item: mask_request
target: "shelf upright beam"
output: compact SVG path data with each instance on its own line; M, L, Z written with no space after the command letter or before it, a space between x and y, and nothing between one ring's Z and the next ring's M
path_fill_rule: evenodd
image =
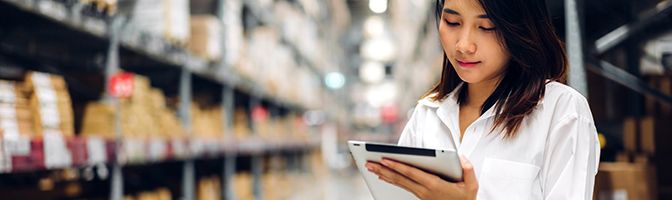
M179 116L181 120L181 123L188 134L191 134L192 127L191 126L191 115L190 111L192 99L192 75L188 68L183 67L181 73L179 83L179 97L180 101L179 108ZM191 152L191 144L189 143L187 148L189 153L183 164L182 192L182 200L194 200L195 194L194 190L195 184L195 178L194 159L192 156L193 152Z
M111 77L120 71L119 60L119 36L121 27L124 20L122 17L117 15L112 17L110 23L108 23L110 33L110 37L105 66L105 86L104 101L113 107L118 111L120 107L118 99L110 95L109 86ZM116 156L117 160L112 162L112 171L109 200L122 200L123 196L123 176L120 162L119 161L119 156ZM119 155L121 147L121 135L120 112L114 112L114 127L115 135L116 155Z
M263 199L262 183L263 163L263 154L253 154L251 161L251 167L253 178L252 187L253 191L254 199L259 200ZM249 109L252 117L254 113L254 109L258 106L261 105L258 92L256 92L253 89L250 95ZM258 136L258 130L257 123L253 117L251 121L250 119L251 125L252 134L254 137ZM262 148L261 146L256 148Z
M227 140L231 140L235 139L235 134L233 134L234 128L233 130L235 103L235 94L233 85L224 85L222 89L223 122L224 126L224 138ZM236 161L237 155L236 151L225 151L224 156L222 184L222 199L227 200L232 200L237 198L233 186L233 178L236 172ZM223 27L226 27L224 22L227 16L227 7L232 6L231 0L217 0L217 12L216 14ZM219 67L231 67L226 65L226 56L222 56ZM226 39L226 31L222 31L221 37ZM226 45L221 45L222 51L220 52L226 52Z
M588 91L587 82L584 64L582 37L582 7L582 0L565 0L566 32L567 47L566 52L568 56L569 64L569 70L568 85L575 89L585 97L588 98Z
M224 136L227 140L236 138L233 132L233 123L234 115L233 117L235 106L234 89L230 86L224 85L222 93L223 111L222 115L224 120L223 122L225 131ZM235 198L234 187L233 189L232 179L236 171L236 152L226 151L224 155L223 180L222 188L223 194L223 199L231 200Z

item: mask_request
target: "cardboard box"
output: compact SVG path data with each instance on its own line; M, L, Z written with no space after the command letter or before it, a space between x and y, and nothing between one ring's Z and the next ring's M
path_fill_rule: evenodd
M217 200L221 199L221 185L219 181L219 178L215 176L211 177L202 178L199 182L198 185L197 196L196 200Z
M248 114L241 108L236 108L236 110L234 113L234 127L235 137L238 139L244 139L251 136L252 135L252 131L249 125L250 122Z
M672 148L668 143L672 137L672 122L668 119L658 119L649 116L641 119L641 125L640 129L641 137L641 143L640 143L642 151L650 155L655 155L667 156L672 155Z
M637 141L638 125L638 121L637 119L632 117L627 117L629 118L624 119L623 126L623 142L624 148L626 152L637 152L637 147L638 139Z
M655 167L645 164L619 163L608 163L602 162L599 167L599 171L596 177L595 186L594 199L600 200L621 199L654 199L657 195L655 176Z
M222 55L222 49L223 43L221 39L222 35L222 22L214 16L210 15L198 15L196 16L191 16L191 23L190 21L191 31L190 39L187 47L196 55L210 60L219 60Z
M238 173L240 174L236 174L233 178L233 185L236 197L238 197L235 199L254 199L254 197L252 189L252 178L250 174L248 173Z
M668 77L664 77L659 80L659 87L660 91L669 96L672 95L672 78ZM661 116L666 116L664 117L672 116L672 105L663 103L660 103L660 108Z

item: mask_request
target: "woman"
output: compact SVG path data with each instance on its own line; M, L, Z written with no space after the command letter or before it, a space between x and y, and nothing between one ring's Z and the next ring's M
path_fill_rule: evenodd
M436 15L440 39L444 53L443 71L439 82L424 99L420 100L404 130L399 141L400 145L430 148L456 148L461 157L465 181L458 183L451 183L413 167L389 160L384 160L380 163L368 162L366 167L381 179L411 192L421 199L591 199L600 150L596 140L597 135L591 112L585 98L574 90L558 82L564 79L566 68L566 59L562 45L553 30L544 0L442 0L437 3Z

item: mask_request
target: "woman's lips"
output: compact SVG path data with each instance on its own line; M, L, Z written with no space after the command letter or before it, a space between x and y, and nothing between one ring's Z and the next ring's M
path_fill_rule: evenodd
M465 68L472 68L476 66L478 64L482 62L478 61L465 61L457 60L459 66Z

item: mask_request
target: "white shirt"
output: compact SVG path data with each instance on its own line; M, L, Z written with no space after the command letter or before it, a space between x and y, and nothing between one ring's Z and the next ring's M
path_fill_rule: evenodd
M502 134L496 131L489 134L494 121L494 105L465 129L464 137L460 143L459 120L459 106L456 100L457 89L450 93L444 101L436 102L427 98L420 100L399 139L399 145L439 149L457 149L458 153L465 155L473 164L479 184L478 200L493 199L592 199L594 179L599 161L600 150L596 130L590 109L586 99L572 88L557 82L546 83L545 95L531 114L525 117L516 136L510 139L502 139Z

